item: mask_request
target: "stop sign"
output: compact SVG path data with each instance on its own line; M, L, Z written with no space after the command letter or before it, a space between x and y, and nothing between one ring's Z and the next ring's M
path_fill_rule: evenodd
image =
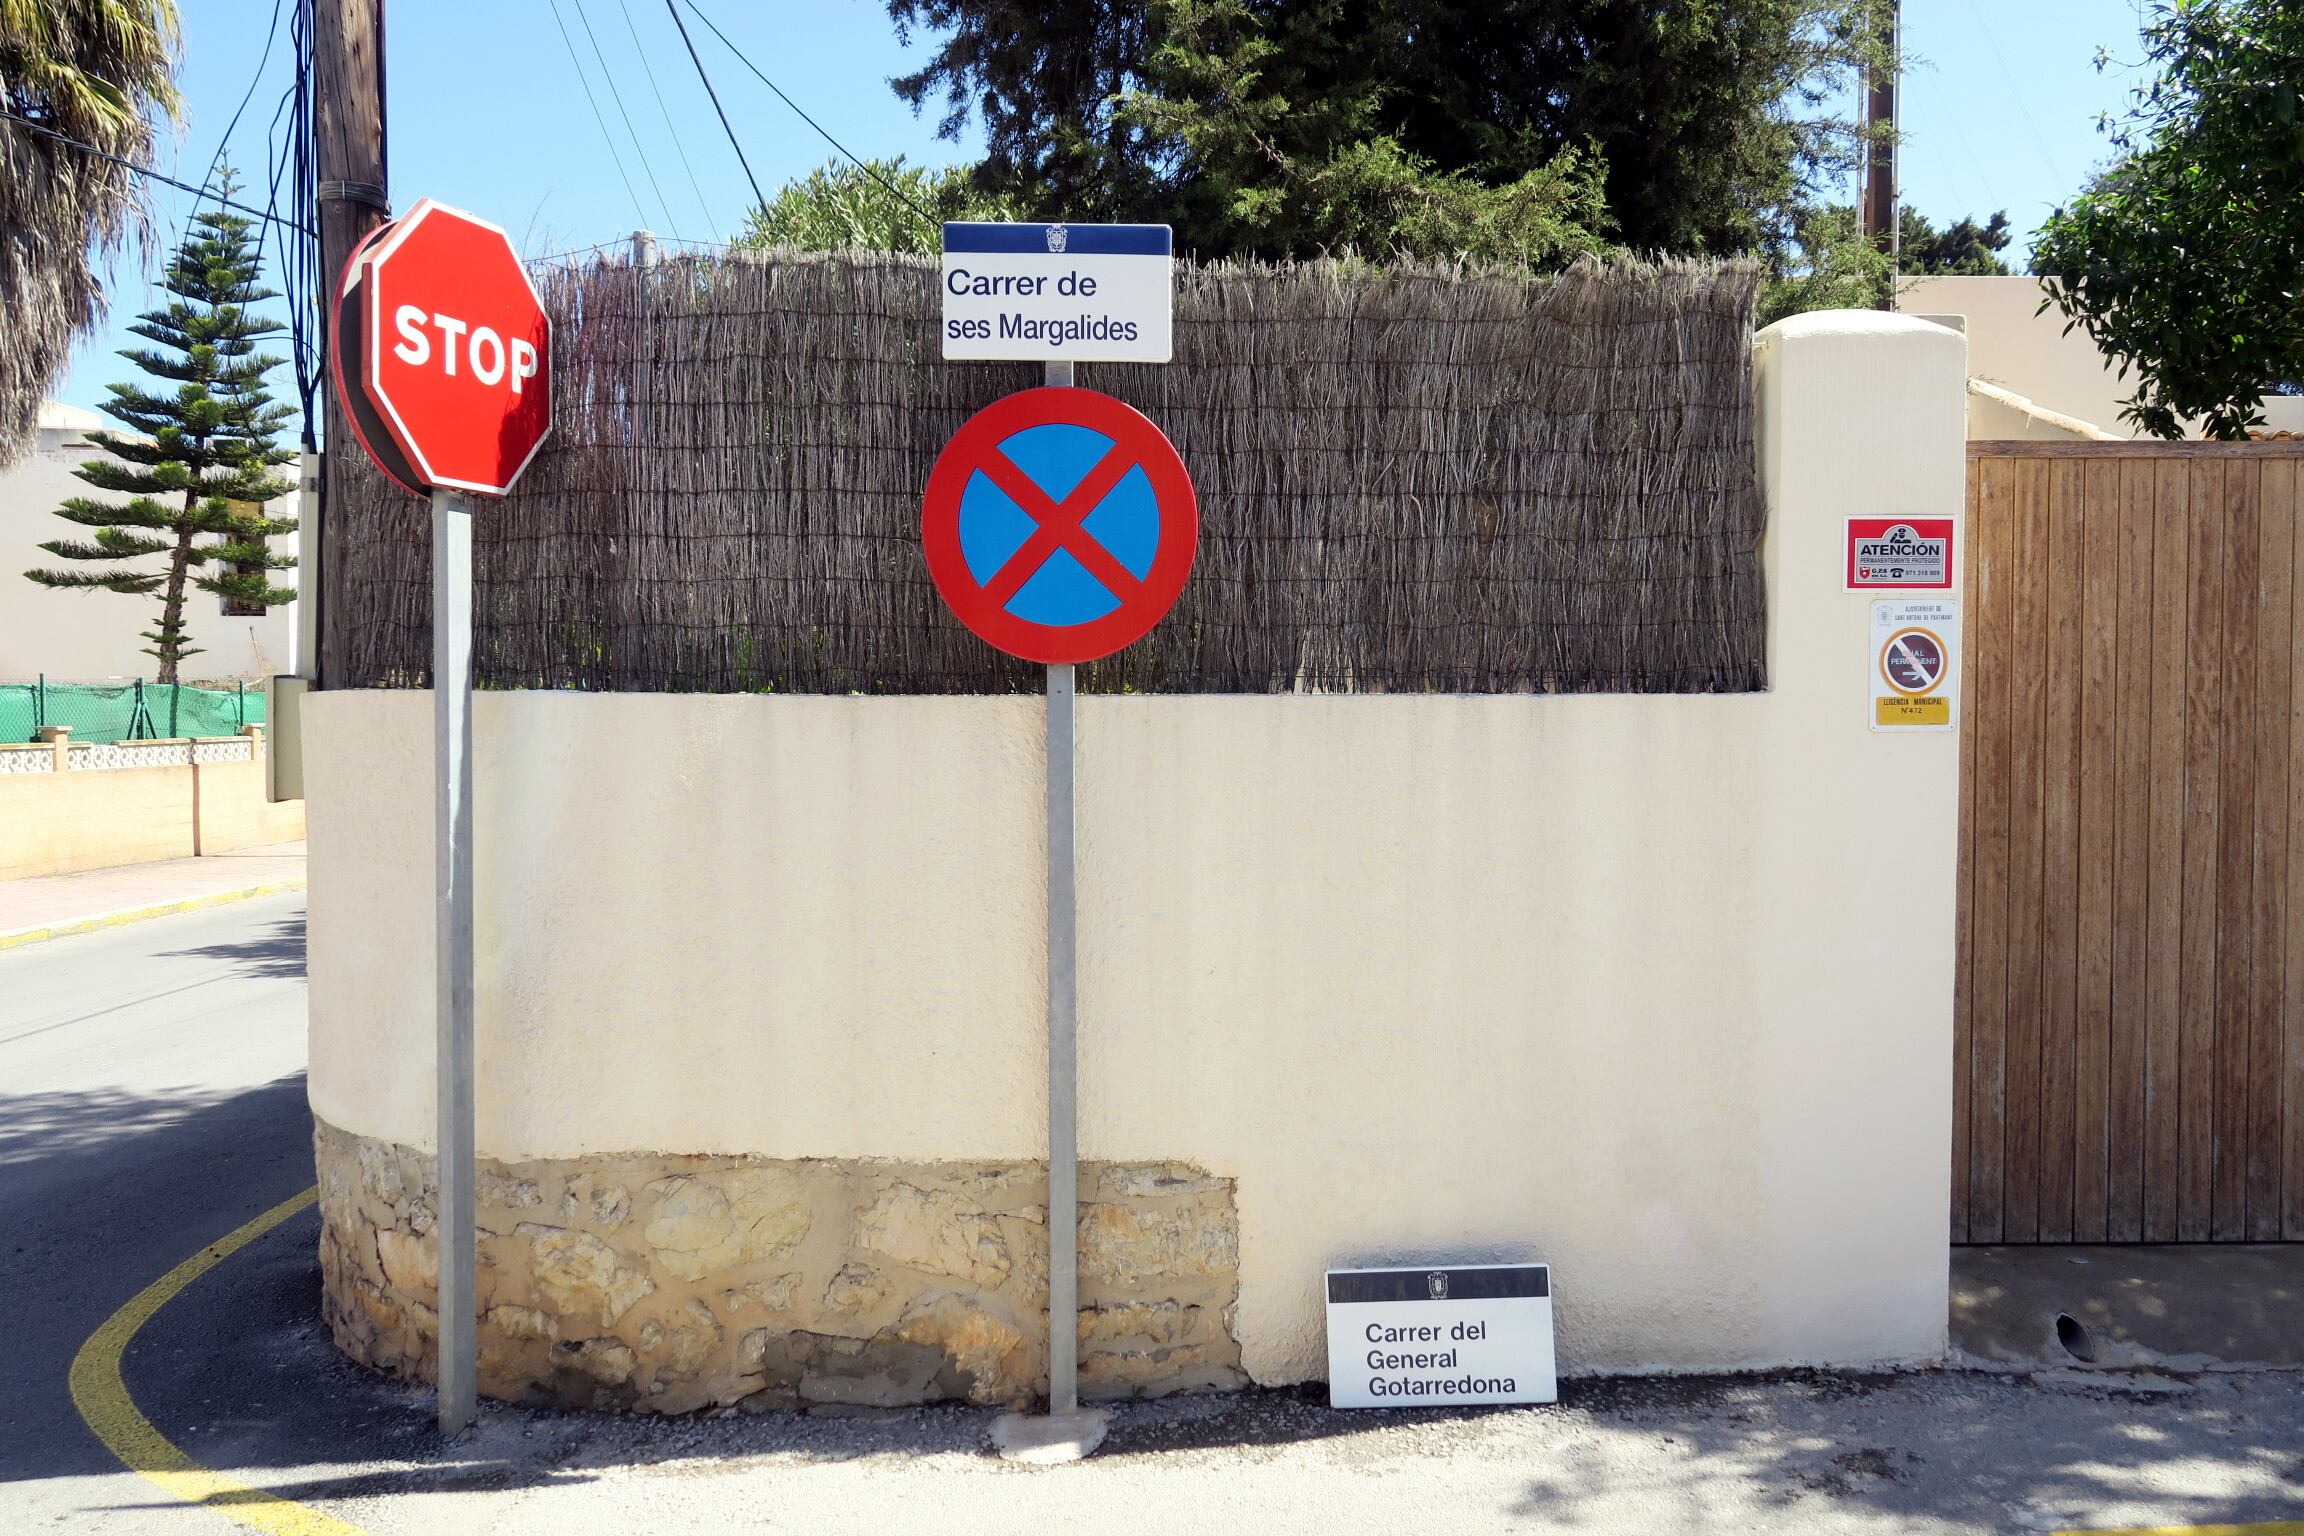
M360 252L348 277L357 282L359 387L383 432L420 484L499 496L507 493L551 430L550 321L503 228L426 198Z

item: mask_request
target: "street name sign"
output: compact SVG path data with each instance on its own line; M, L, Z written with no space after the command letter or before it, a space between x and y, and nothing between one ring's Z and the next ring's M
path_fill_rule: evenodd
M932 470L923 506L923 547L930 573L943 600L969 630L1006 653L1048 665L1087 662L1110 654L1141 638L1171 609L1189 577L1197 547L1197 507L1192 481L1173 445L1147 417L1114 397L1077 387L1047 386L1007 396L974 415L951 439Z
M941 279L943 355L947 360L1020 360L1166 363L1172 352L1172 236L1167 225L982 223L948 222L943 227Z
M1956 599L1914 600L1882 599L1873 603L1871 688L1872 710L1871 727L1876 731L1899 730L1950 731L1955 728L1958 713L1959 657L1959 606Z
M1332 1407L1410 1407L1453 1404L1550 1403L1557 1399L1550 1273L1546 1264L1328 1270L1325 1275L1330 1396Z
M1845 590L1948 591L1953 587L1955 518L1947 517L1911 518L1884 517L1848 517L1845 550Z

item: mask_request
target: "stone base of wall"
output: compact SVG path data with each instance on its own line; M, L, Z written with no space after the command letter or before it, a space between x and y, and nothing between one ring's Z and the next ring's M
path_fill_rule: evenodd
M1047 1391L1045 1170L1039 1163L918 1163L620 1154L573 1160L480 1164L478 1175L478 1390L500 1400L668 1414L721 1406L767 1409L826 1403L904 1405L945 1398L1020 1405ZM1079 1363L1083 1395L1113 1398L1245 1385L1234 1328L1239 1237L1232 1183L1177 1164L1086 1164L1081 1171ZM316 1123L324 1312L337 1346L357 1361L410 1379L432 1378L436 1335L435 1165L432 1156Z

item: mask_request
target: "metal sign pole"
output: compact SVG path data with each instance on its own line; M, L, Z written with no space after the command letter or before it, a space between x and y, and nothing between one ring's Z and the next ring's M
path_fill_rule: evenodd
M474 1133L474 982L472 820L472 510L468 496L437 488L432 492L436 830L437 1205L434 1228L438 1250L438 1421L442 1432L456 1434L472 1422L476 1409Z
M1048 1047L1049 1187L1047 1217L1049 1244L1050 1415L1065 1415L1077 1410L1077 1291L1076 954L1074 746L1074 667L1068 663L1048 666L1046 751L1048 874Z
M1077 1408L1077 1112L1076 1035L1077 1013L1074 752L1075 735L1074 668L1069 663L1049 666L1047 676L1048 1044L1049 1185L1047 1230L1049 1239L1050 1415L1072 1414ZM1043 381L1051 386L1072 386L1074 367L1069 360L1048 362Z

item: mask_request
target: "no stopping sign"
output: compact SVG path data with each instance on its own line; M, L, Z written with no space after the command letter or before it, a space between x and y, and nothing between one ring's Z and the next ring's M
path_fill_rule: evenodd
M1044 664L1087 662L1111 654L1145 635L1170 610L1188 579L1197 547L1197 498L1182 459L1159 428L1134 408L1096 391L1051 385L996 400L963 425L941 453L928 483L923 509L923 548L932 577L944 601L970 631L1009 654Z

